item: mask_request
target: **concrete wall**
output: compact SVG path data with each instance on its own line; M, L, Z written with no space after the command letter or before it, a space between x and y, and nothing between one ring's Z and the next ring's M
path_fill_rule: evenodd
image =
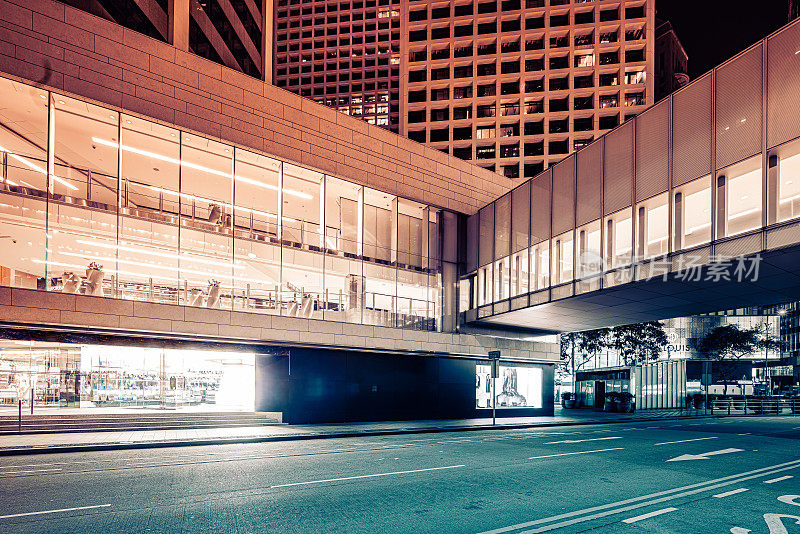
M511 180L340 113L246 75L52 0L0 0L0 71L49 88L86 97L116 108L174 124L180 127L271 154L338 177L421 202L470 214L513 187Z
M504 358L531 360L558 360L558 346L554 344L523 341L524 334L503 333L504 337L485 335L419 331L244 312L125 300L24 289L0 287L0 335L4 326L44 325L68 331L90 330L94 333L140 334L156 334L179 338L291 346L348 348L362 350L428 355L432 353L459 355L485 356L489 350L500 350Z

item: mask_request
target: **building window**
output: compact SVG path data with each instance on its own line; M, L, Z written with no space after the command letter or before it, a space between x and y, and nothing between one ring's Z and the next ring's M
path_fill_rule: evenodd
M770 153L768 171L768 178L771 210L770 218L779 222L800 217L800 142L793 142L782 146Z
M638 204L636 208L636 233L637 237L636 254L638 259L644 259L668 253L668 193L664 193Z
M673 214L674 239L673 247L674 251L690 248L710 242L711 238L711 177L707 176L675 188L673 192Z
M632 260L632 227L631 208L626 208L604 218L605 240L605 259L607 268L611 269L630 264Z
M761 156L759 155L720 171L717 176L717 238L726 237L753 230L762 226L762 181Z
M530 248L530 261L531 271L530 275L531 281L531 290L539 290L547 288L550 284L550 248L549 241L544 241L535 245Z
M553 270L554 279L553 285L565 283L573 280L573 231L571 230L554 238L552 250Z

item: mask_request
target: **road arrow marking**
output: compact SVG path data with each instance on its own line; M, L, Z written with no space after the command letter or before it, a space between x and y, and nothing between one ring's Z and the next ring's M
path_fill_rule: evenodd
M707 460L711 456L733 453L738 452L743 452L743 449L729 448L695 455L686 454L667 460L669 462L677 461L698 460Z
M543 444L570 444L586 442L597 441L612 440L621 439L623 438L618 436L616 437L607 437L593 438L570 440L562 440L558 441L546 442Z

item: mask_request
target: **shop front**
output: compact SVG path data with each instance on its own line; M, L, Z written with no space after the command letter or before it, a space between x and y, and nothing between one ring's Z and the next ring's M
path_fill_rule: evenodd
M255 378L253 353L105 345L89 345L30 341L0 340L0 410L16 411L20 400L26 407L41 408L176 410L193 411L254 411Z

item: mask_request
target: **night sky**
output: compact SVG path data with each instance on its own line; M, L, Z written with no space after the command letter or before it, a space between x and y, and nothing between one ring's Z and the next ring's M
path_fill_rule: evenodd
M656 0L656 8L658 16L671 22L689 57L689 74L692 80L784 25L788 22L788 0Z

